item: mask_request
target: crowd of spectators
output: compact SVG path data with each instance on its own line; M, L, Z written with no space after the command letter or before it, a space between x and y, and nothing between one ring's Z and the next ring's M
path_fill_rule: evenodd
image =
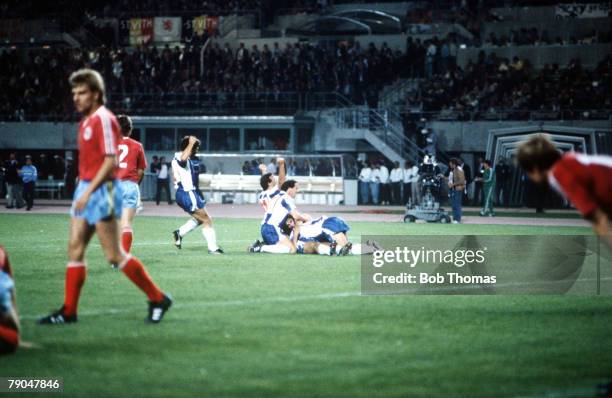
M546 64L542 70L534 70L527 61L515 57L511 60L497 57L494 53L487 55L482 51L477 60L468 64L465 69L453 68L422 81L420 88L409 94L406 103L408 109L428 112L433 111L456 115L459 119L469 117L475 113L493 113L510 111L520 118L520 113L530 111L559 111L568 110L579 112L589 110L610 109L612 105L612 56L607 56L593 71L583 68L579 59L574 59L564 67L554 64Z
M336 47L317 46L299 43L247 48L242 44L236 49L216 44L207 47L201 59L199 49L194 46L157 49L149 46L138 47L131 51L103 46L95 49L46 49L31 50L24 56L16 50L0 53L0 113L5 119L28 120L39 117L70 118L73 114L67 78L72 71L85 66L95 68L103 74L113 109L130 111L135 107L145 107L155 100L168 107L166 99L175 94L190 94L207 95L211 93L268 92L276 93L287 92L336 91L359 104L376 97L382 85L392 82L402 69L403 55L384 44L378 48L372 44L364 48L357 42L350 46L340 42Z
M540 31L535 27L530 28L523 28L512 30L507 34L497 34L494 32L490 32L483 43L488 46L512 46L535 45L568 45L583 44L606 43L612 42L612 30L606 32L602 31L593 30L589 33L581 37L571 37L564 39L560 36L553 37L547 30Z
M191 13L221 16L242 11L247 11L259 10L262 4L262 0L130 0L113 0L103 1L85 0L77 2L66 0L56 0L52 2L43 2L32 0L4 0L0 6L0 18L37 18L53 16L80 17L86 13L99 18L104 17L115 17L119 16L136 17L141 16L182 15Z

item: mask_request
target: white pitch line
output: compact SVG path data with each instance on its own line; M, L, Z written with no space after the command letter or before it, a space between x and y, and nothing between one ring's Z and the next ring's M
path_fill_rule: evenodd
M339 293L328 293L315 295L295 296L281 296L273 297L238 300L212 301L208 302L204 301L193 301L183 304L173 304L172 308L192 308L246 306L251 305L285 302L292 302L314 300L325 300L360 296L362 292L341 292ZM117 314L134 312L143 310L144 306L137 307L130 307L118 309L109 309L98 311L87 311L79 312L79 317L84 316L96 316ZM37 319L42 315L21 315L20 318L24 320L32 320Z

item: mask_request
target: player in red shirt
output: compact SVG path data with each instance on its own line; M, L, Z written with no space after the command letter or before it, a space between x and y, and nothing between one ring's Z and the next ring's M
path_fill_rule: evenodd
M595 231L612 250L612 158L605 156L597 156L581 154L573 152L562 154L549 139L546 135L539 134L520 144L517 154L517 160L532 181L538 184L548 184L569 200L593 226Z
M139 185L144 175L144 172L147 166L144 150L142 144L134 139L130 138L132 131L132 122L128 115L119 115L117 119L121 129L122 138L120 139L118 147L119 152L118 159L118 173L117 177L121 180L121 186L123 193L123 206L120 225L122 233L121 236L122 247L126 253L130 252L133 235L132 223L137 210L141 206Z
M60 309L38 320L40 324L54 324L73 323L77 321L77 309L80 292L86 277L85 251L93 234L97 233L105 256L114 268L118 268L147 295L149 302L149 313L146 320L153 323L159 322L172 303L171 299L156 286L142 264L137 258L125 253L119 245L119 233L117 220L120 216L122 207L122 191L117 176L117 145L120 139L119 126L115 117L105 106L105 91L103 79L98 72L90 69L81 69L71 75L69 81L72 88L73 101L78 112L84 115L79 127L78 142L80 154L79 183L75 192L71 213L71 220L68 253L69 259L66 272L64 305Z
M16 308L15 289L12 277L12 273L8 257L2 246L0 246L0 355L14 352L17 348L19 344L19 320Z

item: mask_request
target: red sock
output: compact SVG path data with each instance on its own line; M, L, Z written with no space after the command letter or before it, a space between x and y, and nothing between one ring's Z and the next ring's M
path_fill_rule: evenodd
M69 262L66 269L65 290L64 311L64 315L70 316L76 314L80 292L86 278L86 267L84 262Z
M12 328L4 326L0 326L0 353L5 353L14 352L19 344L19 335L18 331Z
M133 230L130 228L124 228L122 232L122 246L125 252L128 253L130 252L132 242L133 234Z
M157 302L163 301L163 293L154 283L141 262L135 257L131 257L123 267L122 270L126 276L144 292L145 292L151 302Z

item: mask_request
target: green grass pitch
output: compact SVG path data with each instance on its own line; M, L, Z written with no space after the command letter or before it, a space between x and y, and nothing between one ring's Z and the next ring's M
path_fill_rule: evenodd
M0 359L0 376L63 377L66 397L188 397L491 397L542 396L563 392L564 396L593 396L596 384L612 376L612 299L603 297L529 296L360 296L360 265L358 257L329 258L317 256L253 255L244 250L258 235L258 221L215 219L218 239L228 255L208 256L199 229L185 238L183 251L175 250L169 234L186 218L141 217L136 219L133 253L141 258L158 284L173 295L175 305L160 325L146 325L143 321L146 311L145 296L104 261L96 237L88 251L88 278L82 294L78 324L55 327L35 326L35 318L59 307L62 301L69 217L60 215L5 215L0 215L0 243L8 249L16 277L19 310L22 316L22 338L37 346ZM435 225L353 222L351 234L355 242L360 234L533 233L591 233L587 228L567 228L467 225Z

